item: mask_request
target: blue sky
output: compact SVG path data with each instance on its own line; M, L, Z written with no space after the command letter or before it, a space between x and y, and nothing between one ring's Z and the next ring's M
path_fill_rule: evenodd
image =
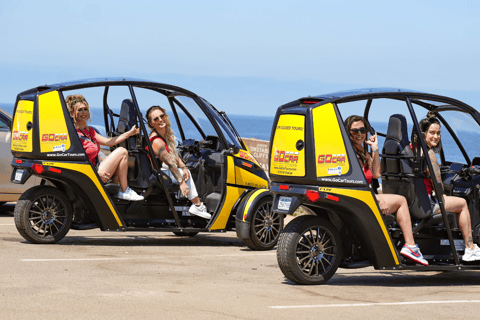
M363 87L400 87L452 96L480 109L480 64L480 3L472 0L442 1L425 0L379 1L280 1L143 1L16 1L0 1L0 103L13 103L18 92L40 85L92 77L127 76L174 84L196 92L220 109L232 114L273 115L278 106L303 96Z

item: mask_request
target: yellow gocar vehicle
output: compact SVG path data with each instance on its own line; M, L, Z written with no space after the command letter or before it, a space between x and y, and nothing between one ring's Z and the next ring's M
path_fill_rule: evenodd
M169 231L181 236L193 236L200 232L220 232L234 230L247 246L256 250L267 250L275 246L283 226L283 215L271 212L272 197L268 190L268 178L256 160L250 153L225 113L219 111L204 99L189 91L175 86L136 79L114 78L102 78L41 86L18 94L14 110L11 149L13 156L11 182L22 185L33 176L43 179L42 185L31 188L22 195L15 208L15 223L20 234L29 241L35 243L54 243L62 239L71 228L78 229L99 228L103 231ZM81 93L92 106L101 107L100 115L92 121L104 121L105 136L113 137L129 130L135 125L141 129L139 134L119 144L129 150L128 185L145 199L135 202L117 199L119 185L101 182L94 166L88 160L65 103L66 95ZM153 105L160 105L167 109L175 133L180 135L178 147L180 155L192 174L199 195L212 217L208 220L188 213L190 203L179 191L178 185L168 183L162 174L159 162L152 152L152 145L148 138L149 132L142 111Z
M382 88L354 90L298 99L278 108L272 131L269 160L271 185L270 190L274 196L273 211L279 214L293 214L300 205L306 207L309 214L298 216L288 224L281 233L277 250L277 258L280 269L289 280L302 284L322 284L331 278L338 268L359 268L371 266L379 270L457 270L480 269L479 261L463 262L465 244L457 222L457 213L446 212L442 194L464 198L469 208L474 243L480 243L480 153L478 147L480 136L480 112L462 102L443 96L399 89ZM373 182L368 184L344 123L348 115L360 115L377 130L381 163L381 187ZM418 265L399 254L405 242L402 231L394 215L382 215L375 194L380 192L401 195L407 199L415 241L429 265ZM429 177L426 172L433 172L431 159L422 155L429 153L424 139L418 139L418 143L410 144L412 133L421 132L418 122L428 115L435 115L441 124L442 147L438 155L442 184L432 179L434 194L440 207L440 213L433 212L424 182Z

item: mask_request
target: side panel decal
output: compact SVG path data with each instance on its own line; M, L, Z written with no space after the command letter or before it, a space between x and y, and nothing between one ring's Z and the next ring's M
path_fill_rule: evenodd
M350 168L348 158L339 124L334 107L331 103L324 105L316 108L312 110L313 121L315 141L315 156L317 177L334 176L339 176L348 172Z
M305 148L303 147L305 142L305 133L304 129L305 123L305 117L302 115L296 115L286 114L280 116L275 131L275 135L273 141L270 168L271 174L287 176L292 176L301 177L305 176ZM299 151L297 148L297 143L302 146Z
M252 188L268 188L268 181L246 170L242 169L238 167L235 167L235 173L236 183L237 185L246 186Z
M257 161L251 154L249 151L240 150L239 153L234 155L234 157L242 159L245 159L249 161L253 162L257 165L260 166L260 165Z
M30 130L27 129L27 123L33 123L33 115L34 101L19 100L13 121L12 132L11 149L12 151L27 152L32 152L33 140L32 133L32 129Z
M71 144L70 139L65 121L65 118L60 100L59 94L57 91L53 91L39 96L38 99L39 104L38 109L38 115L40 120L39 131L40 150L42 153L49 152L64 152L69 149Z

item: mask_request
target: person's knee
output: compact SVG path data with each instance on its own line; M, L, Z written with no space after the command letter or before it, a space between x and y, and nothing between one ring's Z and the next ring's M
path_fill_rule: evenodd
M117 150L118 150L117 152L123 157L128 157L128 153L127 149L126 149L123 147L118 147Z
M408 209L408 204L406 198L402 196L399 197L401 197L400 202L400 206L406 206Z

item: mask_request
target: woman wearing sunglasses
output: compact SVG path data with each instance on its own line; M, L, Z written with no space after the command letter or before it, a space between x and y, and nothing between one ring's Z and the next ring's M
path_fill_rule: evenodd
M93 166L98 167L98 175L104 184L110 180L115 183L120 183L120 190L117 196L120 199L131 201L140 201L145 198L128 187L127 173L128 165L128 151L122 147L117 148L98 164L97 160L100 149L100 145L111 147L120 143L130 137L141 132L135 126L130 130L118 136L107 138L97 134L93 128L87 126L87 121L90 121L90 112L89 105L85 98L80 94L66 96L65 102L68 109L87 156Z
M200 200L195 185L188 169L179 156L175 145L175 137L171 127L171 123L165 109L158 106L152 106L147 111L146 115L149 127L152 131L150 135L150 140L155 154L161 162L166 164L170 168L164 172L171 177L173 181L179 183L181 192L193 203L189 210L190 213L207 219L211 219L211 215L207 212L206 206Z
M381 171L377 137L376 133L367 140L368 125L364 118L356 115L352 115L345 120L345 125L353 144L355 151L369 185L374 178L381 178ZM414 261L423 265L428 265L428 262L424 258L414 240L413 235L410 215L406 198L400 195L388 194L375 194L377 201L381 210L384 215L391 214L396 214L396 220L400 227L404 235L405 243L400 253L404 256ZM367 153L370 145L372 154Z

